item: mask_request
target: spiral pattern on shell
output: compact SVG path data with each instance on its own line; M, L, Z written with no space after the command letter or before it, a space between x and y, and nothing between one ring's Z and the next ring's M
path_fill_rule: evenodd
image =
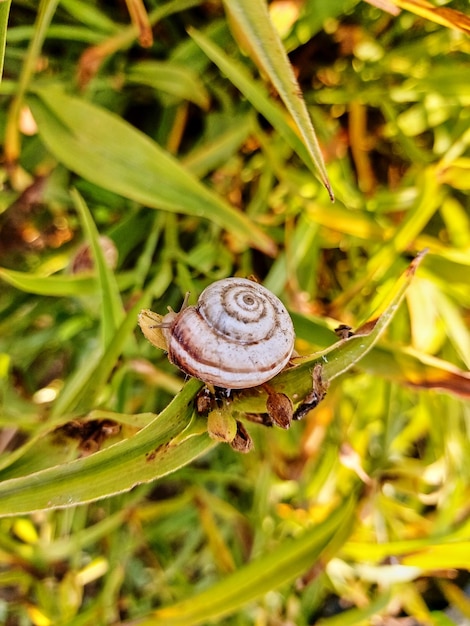
M263 286L246 279L228 278L213 283L203 291L196 307L188 307L177 314L172 314L170 326L162 329L167 341L169 360L186 373L214 385L234 389L252 387L268 381L283 369L292 355L295 336L291 318L281 301Z

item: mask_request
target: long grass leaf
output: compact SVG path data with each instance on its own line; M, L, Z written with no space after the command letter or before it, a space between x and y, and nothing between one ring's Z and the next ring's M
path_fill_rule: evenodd
M74 203L82 222L92 249L97 278L99 285L99 291L101 298L101 321L103 340L103 346L106 347L110 342L118 326L124 317L124 313L121 298L113 271L107 264L102 248L99 241L99 233L87 206L78 192L74 190L73 195Z
M278 391L293 397L303 398L312 390L312 382L311 373L316 363L322 364L322 375L325 381L329 382L337 378L356 365L372 350L391 322L404 298L408 287L424 255L420 253L401 276L368 321L349 338L341 340L324 350L309 356L297 359L297 366L285 370L269 382ZM266 400L266 394L244 389L240 394L235 394L233 406L234 410L250 412L265 412Z
M304 142L315 164L320 179L326 188L333 201L334 198L315 131L298 83L280 38L271 20L265 0L224 0L225 6L237 32L243 37L242 43L247 44L261 70L265 72L275 87L291 115Z
M7 0L0 3L0 83L2 78L3 72L5 50L7 29L9 12L11 3L11 0Z
M342 543L351 532L354 510L353 505L354 499L343 501L333 513L323 523L313 526L298 537L291 541L285 541L276 549L251 562L203 592L173 605L159 609L148 619L139 620L133 623L139 626L155 626L164 624L170 626L194 626L230 614L245 604L276 588L293 580L315 564L321 558L321 554L331 542Z
M5 268L0 268L0 279L20 290L28 293L46 296L69 297L88 295L96 292L96 281L93 277L85 276L43 276L31 273L22 272Z
M63 93L59 90L40 88L30 95L29 102L42 139L54 156L67 167L93 183L152 208L181 213L210 220L240 239L246 245L252 245L272 255L275 251L275 245L266 234L242 213L236 210L207 188L183 167L177 160L146 136L115 115L90 103Z
M72 506L126 491L139 484L159 478L190 462L214 445L206 433L193 436L176 445L171 445L171 440L185 429L191 419L192 409L190 401L201 384L193 378L160 415L134 436L87 457L39 471L34 474L3 481L0 485L0 515L12 515L38 510Z
M221 48L199 31L192 28L188 31L192 38L204 52L219 68L227 77L243 94L256 110L264 116L311 171L316 173L316 163L307 147L299 135L293 128L286 112L277 104L270 99L268 92L253 78L242 64L227 56Z

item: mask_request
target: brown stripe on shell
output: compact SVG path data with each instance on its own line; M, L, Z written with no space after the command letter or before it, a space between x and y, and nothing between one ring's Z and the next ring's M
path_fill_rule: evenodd
M232 367L221 359L220 364L216 364L209 360L204 358L199 345L194 340L194 334L183 322L182 318L176 320L171 330L172 338L169 344L169 349L168 356L170 361L181 369L186 373L193 376L198 377L197 372L188 369L188 364L184 357L188 357L196 362L198 366L205 365L212 367L219 367L220 371L231 373L247 373L252 371L253 365L248 358L243 365L237 363ZM256 371L261 373L270 371L274 368L272 363L267 363L262 365L256 364ZM240 346L240 354L246 353L246 345L237 341L228 339L221 335L224 340L236 346ZM278 356L278 363L290 358L292 350L286 350L285 354ZM253 342L248 345L258 345L263 342Z

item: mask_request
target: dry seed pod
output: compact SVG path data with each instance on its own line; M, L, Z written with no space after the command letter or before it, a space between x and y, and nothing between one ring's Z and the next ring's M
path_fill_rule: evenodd
M237 427L237 432L234 438L230 443L232 449L240 453L249 453L253 448L253 442L250 436L242 423L238 420L236 421Z
M196 306L183 307L180 312L171 311L161 319L159 326L166 343L169 360L187 374L210 384L230 389L241 389L257 386L271 379L286 366L293 352L295 335L291 318L281 301L265 287L249 280L240 278L227 278L209 285L202 293ZM149 341L152 328L143 328L151 317L151 312L143 311L138 320Z
M286 429L290 428L293 417L293 405L291 399L285 394L272 391L269 391L266 405L269 416L277 426Z

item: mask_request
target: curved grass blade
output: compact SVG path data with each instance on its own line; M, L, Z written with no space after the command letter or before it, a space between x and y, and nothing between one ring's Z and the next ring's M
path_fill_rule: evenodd
M242 117L239 115L233 120L233 124L224 132L218 135L216 138L212 137L205 142L199 145L182 159L183 165L191 172L199 178L206 176L213 170L226 163L255 130L256 124L253 115L250 113Z
M278 92L286 107L290 113L305 144L316 166L316 170L332 201L334 197L314 128L298 83L280 38L272 23L265 0L224 0L224 4L232 22L236 33L243 37L242 45L247 44L260 69L265 72Z
M20 126L19 121L25 93L36 70L42 47L45 38L51 21L55 12L59 0L40 0L38 7L35 23L30 41L29 40L28 49L23 61L17 87L9 108L4 135L4 151L7 162L14 163L18 160L21 151Z
M68 297L75 297L89 295L96 293L96 281L94 277L84 276L39 276L37 274L21 272L4 268L0 268L0 278L12 286L24 292L45 296Z
M2 2L0 2L0 82L1 82L3 74L4 59L5 53L6 37L8 21L9 12L11 3L11 0L5 0Z
M99 242L99 233L88 208L78 192L75 189L72 193L74 204L78 212L83 225L93 254L94 263L96 270L96 279L99 285L99 291L101 299L101 324L104 348L109 344L117 328L121 322L124 316L124 311L119 291L113 271L106 262L103 251Z
M271 255L275 253L276 247L272 240L246 216L235 209L207 188L181 165L177 160L146 136L115 115L90 103L65 94L59 90L37 88L28 98L41 138L54 156L68 168L93 183L152 208L181 213L211 220L238 238L246 245L251 245Z
M205 87L202 82L192 70L177 63L145 60L138 62L131 66L127 74L127 80L131 83L150 86L158 92L162 92L171 96L179 100L187 100L194 103L207 111L210 102L209 95Z
M39 471L33 474L0 482L0 516L15 515L40 510L73 506L127 491L136 485L157 479L189 463L215 445L206 432L197 433L177 443L172 443L172 439L181 434L189 424L193 411L191 402L202 383L193 379L189 381L183 389L161 414L133 437L87 457Z
M194 626L198 624L206 624L213 620L234 612L242 606L268 592L292 581L320 560L324 564L331 556L334 547L337 551L352 531L355 499L351 498L342 502L334 512L321 524L313 526L291 541L285 541L274 550L251 562L199 594L170 606L159 609L148 618L131 622L137 626Z
M448 7L438 7L434 6L426 0L391 0L396 6L409 11L423 18L452 29L458 29L467 34L470 34L470 17L464 13Z
M375 347L372 353L366 355L361 362L361 369L374 375L379 375L385 378L416 389L433 389L448 393L461 398L470 400L470 373L462 370L442 359L407 348L380 345Z
M313 173L316 173L316 163L307 147L297 132L293 129L288 116L281 106L274 102L270 98L266 90L252 77L244 66L226 55L222 49L200 32L191 27L188 32L192 38L204 52L219 68L227 77L243 94L256 110L260 112Z

